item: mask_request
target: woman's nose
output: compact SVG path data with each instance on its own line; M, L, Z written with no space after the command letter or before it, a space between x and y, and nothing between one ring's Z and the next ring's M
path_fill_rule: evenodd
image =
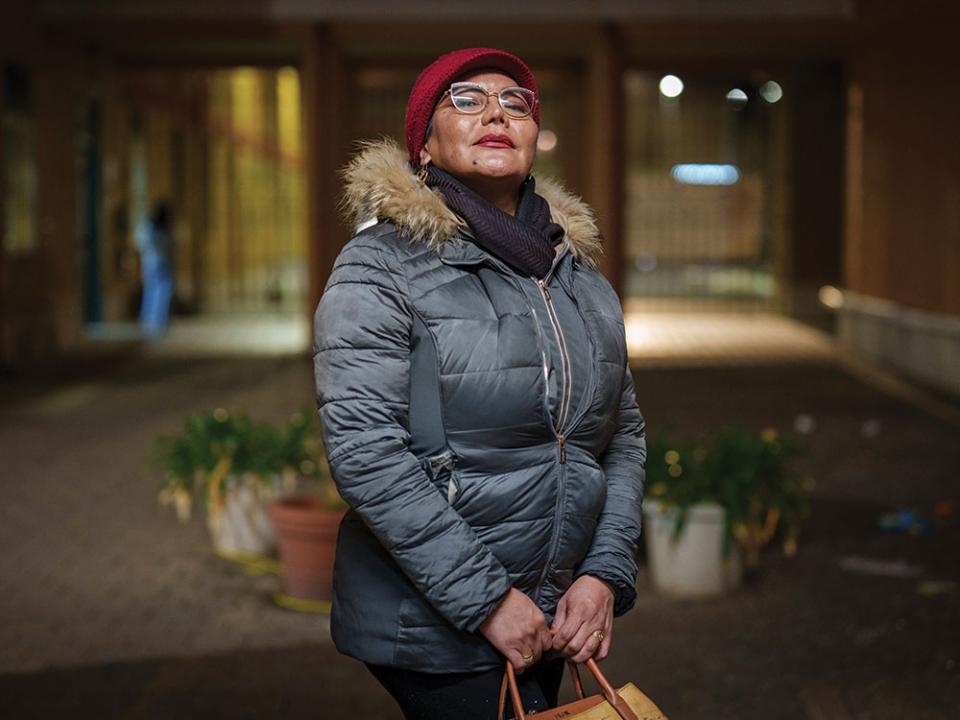
M506 128L509 124L509 117L504 113L497 96L492 95L488 97L488 101L483 113L483 124L488 124L498 118Z

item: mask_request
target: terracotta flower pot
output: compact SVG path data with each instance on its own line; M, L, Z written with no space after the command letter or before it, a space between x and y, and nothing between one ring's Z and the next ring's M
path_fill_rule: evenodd
M329 600L332 596L332 574L338 528L345 511L341 510L332 511L324 509L319 498L308 495L292 495L273 501L268 508L275 529L283 572L285 591L288 596L309 600Z

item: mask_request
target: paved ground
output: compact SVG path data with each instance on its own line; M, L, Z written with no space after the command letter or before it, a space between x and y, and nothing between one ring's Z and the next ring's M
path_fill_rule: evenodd
M361 666L334 653L323 616L297 614L274 606L269 599L276 577L247 577L239 567L213 556L200 519L184 527L155 503L156 479L144 462L154 436L177 429L186 413L218 406L234 407L277 419L312 402L310 363L303 357L245 358L212 360L117 356L109 366L59 384L45 378L0 380L0 449L4 470L4 499L0 515L0 716L15 718L92 717L155 718L399 718L388 699ZM637 681L674 720L717 718L930 718L960 718L960 566L960 524L954 515L928 536L886 534L876 527L877 515L908 503L929 514L940 499L959 500L960 430L864 383L826 359L801 363L679 369L644 368L637 373L638 397L651 431L693 432L727 423L789 430L802 413L814 420L802 469L817 480L813 516L802 536L799 556L788 560L771 551L764 556L763 571L732 596L714 601L673 602L654 595L642 571L638 607L616 626L615 652L605 665L612 681ZM841 563L851 556L917 565L919 577L890 577L850 572ZM953 582L931 596L918 593L921 582Z

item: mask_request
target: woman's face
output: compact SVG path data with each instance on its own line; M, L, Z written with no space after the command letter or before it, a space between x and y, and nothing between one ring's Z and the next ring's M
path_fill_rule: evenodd
M420 164L431 163L457 177L469 185L485 187L496 185L518 187L529 174L534 160L538 133L538 127L532 115L518 119L505 114L495 96L490 96L484 111L476 114L464 114L455 109L448 93L434 109L431 134L420 154ZM459 81L476 83L490 92L497 92L506 87L515 87L519 84L512 78L496 71L480 71L461 77ZM483 139L490 135L506 136L509 141L497 142Z

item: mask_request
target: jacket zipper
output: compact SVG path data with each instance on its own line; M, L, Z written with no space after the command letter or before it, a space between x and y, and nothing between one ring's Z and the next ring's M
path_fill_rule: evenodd
M555 511L555 519L554 526L545 561L534 590L534 602L539 603L543 583L553 563L555 554L559 545L560 533L559 523L562 522L562 513L561 509L564 503L565 481L565 475L566 473L565 464L561 463L557 490L559 499Z
M558 444L559 477L557 490L558 498L552 535L545 561L536 585L534 596L535 602L539 602L542 586L552 564L559 544L560 532L559 524L562 520L562 510L565 495L566 455L566 442L565 427L572 395L572 373L569 353L552 298L547 285L559 259L558 255L544 279L533 278L539 289L545 305L551 325L558 341L561 363L561 395L557 421L553 428ZM545 382L548 378L548 369L544 355Z
M547 283L556 265L555 261L550 270L544 279L532 278L537 285L545 304L550 322L558 341L561 363L561 395L558 416L554 429L558 445L558 458L561 465L566 463L566 437L564 431L572 394L571 364L569 354ZM545 372L548 370L545 364Z

